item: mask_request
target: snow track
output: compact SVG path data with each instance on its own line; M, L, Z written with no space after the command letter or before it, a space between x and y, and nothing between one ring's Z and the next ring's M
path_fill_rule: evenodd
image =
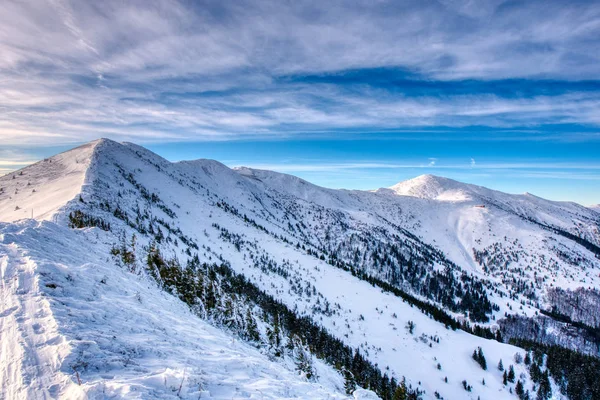
M1 243L0 254L4 254L1 260L1 286L2 310L0 314L0 331L2 351L0 357L0 377L5 398L51 399L66 395L71 398L82 398L83 393L75 387L69 378L57 370L64 356L69 351L69 347L62 336L56 332L56 322L53 318L48 301L40 294L39 281L35 273L36 264L22 254L21 250L14 244Z
M343 383L340 375L320 361L316 367L321 378L319 383L309 382L297 373L293 361L273 362L253 347L199 319L182 303L143 277L118 268L112 261L106 262L109 247L95 239L93 232L76 231L48 222L23 221L17 224L0 224L0 262L2 274L0 324L1 345L0 366L0 399L174 399L229 399L233 398L266 399L302 398L321 399L346 398L340 393Z

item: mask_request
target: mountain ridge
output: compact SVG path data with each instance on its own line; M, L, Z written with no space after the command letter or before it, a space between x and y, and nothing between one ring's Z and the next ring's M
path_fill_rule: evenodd
M139 145L129 142L120 143L107 138L101 138L81 145L52 157L37 162L29 166L8 173L0 178L5 178L18 174L47 161L61 155L74 154L85 149L91 149L91 155L98 151L103 151L102 147L107 145L112 146L124 146L132 148L136 152L142 152L147 155L149 154L160 159L164 165L170 164L193 165L203 164L203 166L214 165L240 173L240 175L250 177L257 174L276 176L281 180L285 177L319 189L334 192L338 191L349 192L381 192L386 193L387 189L399 195L429 199L446 200L437 198L444 192L462 191L466 194L471 194L481 191L499 193L505 195L531 197L542 201L559 205L562 204L585 208L577 203L568 201L553 201L528 193L520 194L511 194L477 185L466 183L446 177L429 174L425 174L399 182L387 188L381 188L371 191L365 191L353 189L332 189L316 185L308 181L290 174L281 173L273 171L253 168L244 166L231 168L216 160L203 158L199 159L171 162ZM455 200L475 200L469 197L463 197ZM593 205L586 208L591 209L600 207L599 205ZM85 153L80 156L85 157ZM447 199L452 201L451 197Z

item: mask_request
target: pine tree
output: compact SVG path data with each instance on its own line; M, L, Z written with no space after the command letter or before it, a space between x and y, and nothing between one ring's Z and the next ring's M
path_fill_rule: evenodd
M515 352L514 359L517 364L521 364L521 363L523 360L523 355L522 357L521 353L517 352L516 354Z
M518 380L516 385L515 388L515 392L517 396L521 399L524 397L524 390L523 383L520 381L522 380Z
M547 369L545 372L541 374L539 384L539 386L536 399L539 400L545 400L551 397L552 393L549 376L548 371Z
M487 363L481 347L479 347L478 350L478 355L479 363L481 367L483 370L487 370Z
M311 353L305 347L302 342L301 338L297 335L293 334L288 338L288 342L286 346L291 352L291 353L296 360L296 369L300 372L304 374L308 380L314 380L316 375L313 364L312 357Z
M505 385L506 386L508 382L507 375L506 371L504 371L503 374L503 385Z
M344 385L346 393L346 394L351 395L353 394L356 389L356 382L354 378L354 375L349 371L345 369L343 370L345 381Z
M396 389L393 396L393 400L407 400L408 398L408 391L407 389L405 380L403 379Z
M281 347L282 341L280 325L280 320L279 315L274 315L272 327L267 328L267 335L269 342L271 352L277 357L280 357L282 354Z
M504 371L504 367L503 364L502 359L500 359L498 365L498 370L500 371Z
M479 348L473 352L472 358L480 365L483 370L487 370L487 363L481 347L477 347Z
M410 319L407 323L406 327L411 335L412 334L413 334L416 324L411 320Z
M465 391L471 392L472 388L467 382L468 381L464 380L462 382L463 387Z
M247 308L246 317L246 333L249 340L255 342L259 342L260 340L260 334L258 328L258 326L251 312L251 308Z
M524 388L522 383L521 380L518 380L516 385L515 388L515 392L519 397L523 395L524 391Z
M507 376L509 382L514 382L515 378L515 373L513 365L510 365L509 370L509 372Z
M297 369L305 374L306 378L311 381L315 379L315 373L313 365L312 357L309 352L306 351L301 344L298 351Z

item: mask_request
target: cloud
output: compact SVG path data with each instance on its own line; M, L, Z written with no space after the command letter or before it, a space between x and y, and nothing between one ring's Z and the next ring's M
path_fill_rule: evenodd
M406 169L421 169L431 166L431 161L428 165L416 162L392 162L356 161L340 163L341 162L324 162L321 160L306 160L305 162L260 163L253 163L249 165L244 165L240 162L235 160L224 160L225 164L233 168L246 166L257 169L270 170L289 173L294 172L317 172L357 170L383 170ZM530 171L564 171L565 176L577 173L575 170L584 171L589 171L590 174L597 174L600 169L600 164L586 163L542 162L518 162L516 163L506 162L500 163L483 163L478 165L480 171L527 171L527 173L533 173ZM456 162L440 165L434 164L435 169L444 170L467 170L471 168L472 163L466 167L464 163Z
M141 142L196 140L224 140L255 137L282 137L334 131L370 131L427 127L485 127L531 129L544 125L575 124L599 127L599 109L600 13L592 2L533 1L529 2L482 1L475 7L471 1L341 2L284 2L265 0L231 2L158 0L124 2L109 0L100 3L62 0L40 1L7 0L0 16L0 141L5 145L26 143L33 145L82 142L102 136Z
M470 165L471 167L475 167L476 163L475 159L473 158L471 158L470 161Z
M13 171L34 163L40 158L33 155L28 152L21 151L16 149L0 148L0 176L4 175Z

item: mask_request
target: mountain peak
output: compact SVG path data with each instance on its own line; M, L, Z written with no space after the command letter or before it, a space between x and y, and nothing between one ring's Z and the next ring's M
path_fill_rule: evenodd
M26 218L33 218L41 220L51 219L60 208L79 194L85 181L87 172L94 155L99 147L111 142L107 139L99 139L43 160L19 170L0 177L0 222L12 222Z
M399 195L446 201L462 201L471 199L470 185L466 184L447 178L428 174L424 174L408 180L400 182L388 188Z

